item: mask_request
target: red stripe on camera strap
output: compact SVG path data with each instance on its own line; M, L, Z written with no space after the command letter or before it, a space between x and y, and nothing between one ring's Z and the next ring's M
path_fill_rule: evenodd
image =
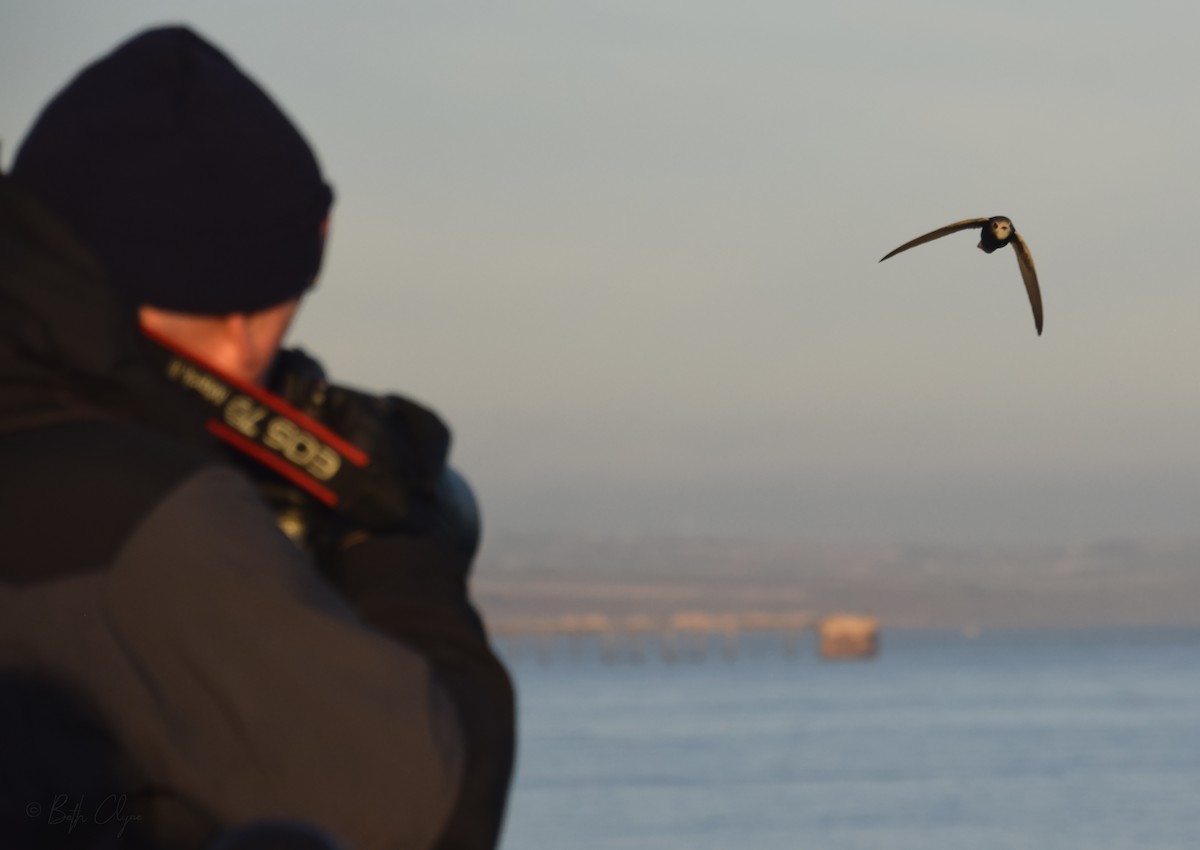
M143 328L163 377L192 393L211 408L206 430L233 448L270 468L331 508L340 502L339 493L350 489L346 479L353 479L371 462L367 453L335 433L326 426L268 391L204 362L161 335ZM281 436L294 438L290 443L277 439Z
M321 484L313 477L303 472L293 464L280 458L276 453L268 450L256 441L244 436L219 420L210 419L207 424L207 430L215 436L277 472L328 506L333 508L339 501L338 495Z

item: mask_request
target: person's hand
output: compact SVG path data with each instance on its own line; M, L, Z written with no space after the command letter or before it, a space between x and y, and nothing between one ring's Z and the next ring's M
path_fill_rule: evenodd
M325 503L283 477L260 469L256 475L264 494L276 510L282 528L297 541L317 552L349 546L372 535L400 533L441 539L469 560L479 545L479 512L469 484L446 464L451 434L436 413L397 395L377 396L329 383L319 363L300 350L281 351L267 382L267 388L304 416L312 418L366 455L366 463L338 477L334 504Z

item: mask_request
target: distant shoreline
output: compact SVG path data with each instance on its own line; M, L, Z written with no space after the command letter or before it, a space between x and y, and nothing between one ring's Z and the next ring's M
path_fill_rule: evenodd
M732 540L585 538L498 535L486 543L473 575L473 593L486 618L497 624L530 619L596 615L664 621L684 611L726 615L855 612L877 617L885 629L982 629L1200 627L1200 541L1161 543L1129 542L1060 547L984 548Z

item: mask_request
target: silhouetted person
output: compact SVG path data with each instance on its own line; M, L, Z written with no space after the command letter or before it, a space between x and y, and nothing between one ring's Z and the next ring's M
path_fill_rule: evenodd
M335 846L348 850L491 848L497 843L512 766L514 696L466 592L477 530L468 492L447 466L449 432L432 412L395 398L379 399L316 383L307 415L284 403L265 384L292 316L319 273L332 194L306 141L268 96L214 47L183 27L146 31L81 72L44 109L0 183L0 703L3 774L0 848L147 848L246 850ZM287 506L297 508L307 524L296 542L279 529Z

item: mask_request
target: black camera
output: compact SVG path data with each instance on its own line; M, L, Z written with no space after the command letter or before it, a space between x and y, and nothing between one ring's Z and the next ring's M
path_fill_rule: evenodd
M271 448L301 471L296 474L280 463L255 465L255 479L276 513L281 528L297 543L319 555L364 535L395 533L437 538L469 560L475 555L480 540L480 515L469 483L447 464L451 432L434 412L398 395L372 395L329 382L321 365L300 349L284 349L277 355L266 381L266 390L283 403L265 428L263 440L275 440Z

